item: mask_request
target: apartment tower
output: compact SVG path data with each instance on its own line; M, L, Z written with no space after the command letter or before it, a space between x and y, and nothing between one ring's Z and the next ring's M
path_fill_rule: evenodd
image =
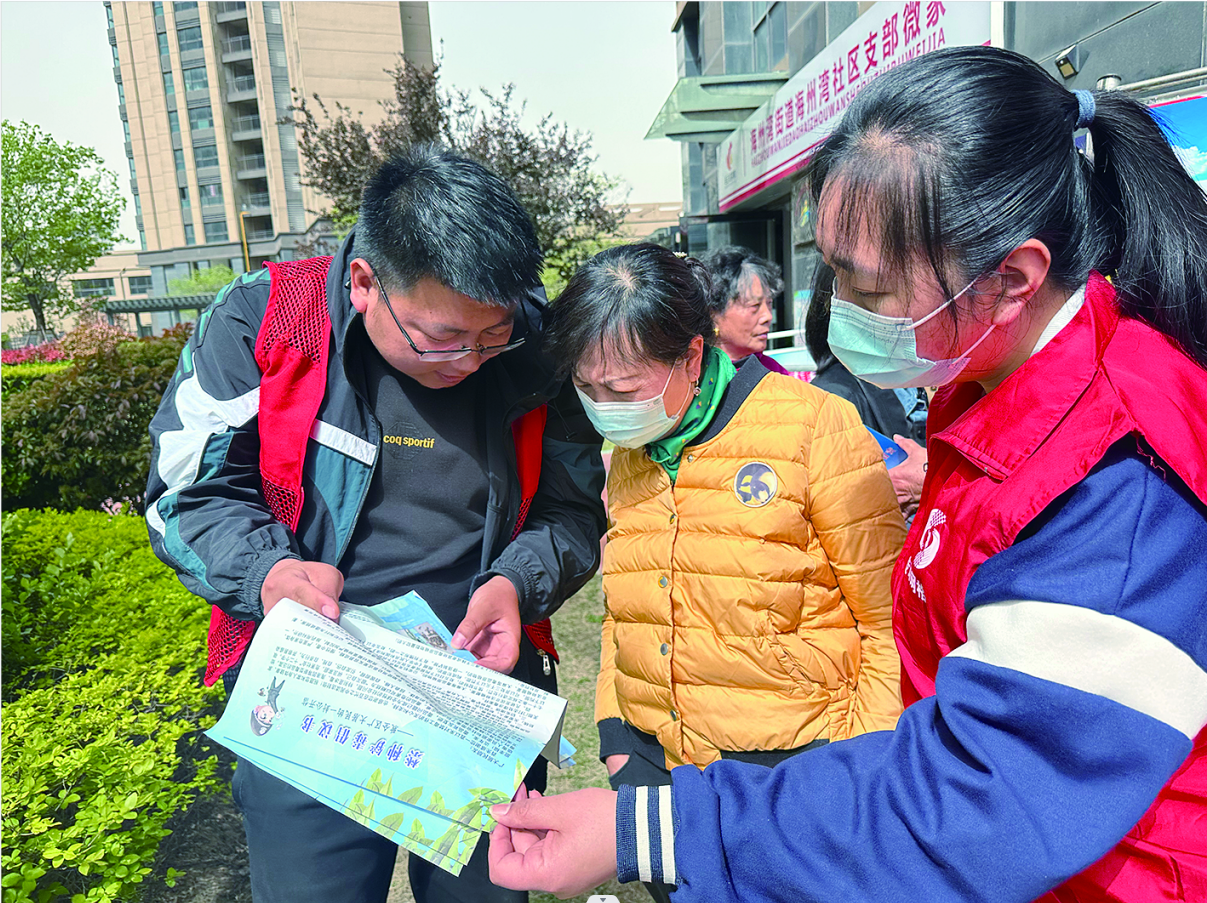
M151 270L151 295L165 295L168 281L214 265L228 265L238 273L269 260L288 259L319 218L326 200L307 185L294 126L285 121L295 97L318 94L332 111L336 102L362 113L367 124L382 116L379 102L392 96L393 82L387 74L403 54L417 65L430 65L433 58L427 3L403 2L121 2L105 3L141 249L138 262Z

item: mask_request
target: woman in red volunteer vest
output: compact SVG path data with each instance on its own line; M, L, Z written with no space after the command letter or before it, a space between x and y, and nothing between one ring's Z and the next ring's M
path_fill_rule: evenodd
M937 50L880 76L860 93L810 165L818 248L836 275L828 344L851 373L884 388L940 385L928 423L929 466L920 507L894 575L894 612L907 708L896 729L836 743L768 770L734 762L674 770L670 787L584 792L506 806L492 840L492 873L499 882L569 892L610 876L677 883L673 901L992 901L996 903L1207 901L1207 289L1207 201L1171 150L1151 110L1117 91L1068 91L1030 59L1005 50L977 47ZM1088 129L1092 157L1073 144Z

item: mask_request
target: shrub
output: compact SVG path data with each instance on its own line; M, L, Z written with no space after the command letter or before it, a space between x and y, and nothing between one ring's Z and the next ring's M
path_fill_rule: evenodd
M27 363L37 361L48 362L64 360L67 355L61 350L57 342L47 342L42 344L18 349L3 349L0 353L0 363L6 365Z
M58 372L67 368L71 365L70 361L62 360L53 362L33 361L25 363L0 366L0 393L6 398L11 392L18 392L26 388L34 381L52 373Z
M120 343L136 341L133 335L117 327L98 322L84 322L59 342L61 351L69 358L77 359L114 350Z
M2 413L3 449L0 464L3 507L98 509L107 499L138 500L146 489L151 447L147 429L169 382L189 332L189 327L178 327L159 338L125 342L80 359L61 372L50 374L7 396Z
M66 896L81 903L130 899L147 873L171 815L217 785L216 759L200 752L200 730L211 725L222 690L202 688L203 636L208 612L150 552L144 524L138 519L82 511L71 514L22 510L3 517L3 713L5 742L0 750L5 783L0 812L5 840L2 863L3 903L52 900Z

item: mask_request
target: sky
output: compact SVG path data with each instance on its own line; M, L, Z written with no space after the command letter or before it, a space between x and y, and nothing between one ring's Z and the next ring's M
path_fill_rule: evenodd
M461 89L497 89L509 82L516 84L516 98L526 100L529 123L549 113L572 128L591 133L599 171L622 180L628 202L674 202L681 198L679 145L665 139L643 141L644 135L676 82L672 0L556 0L529 2L434 2L429 5L433 40L442 55L443 84ZM0 3L0 117L36 123L56 139L94 147L118 179L128 201L120 231L133 240L137 235L102 0L5 0Z

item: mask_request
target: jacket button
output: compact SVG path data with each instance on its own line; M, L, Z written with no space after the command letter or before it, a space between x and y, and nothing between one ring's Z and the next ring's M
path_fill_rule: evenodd
M660 651L663 656L667 655L670 650L669 644L663 643L660 647Z
M658 582L660 587L664 588L668 586L669 582L668 578L664 575L659 578Z
M674 523L677 519L677 515L673 513L669 516L669 521L670 523Z
M672 721L678 721L678 715L675 710L670 710L670 716Z
M694 461L694 454L689 454L686 459L689 463Z

